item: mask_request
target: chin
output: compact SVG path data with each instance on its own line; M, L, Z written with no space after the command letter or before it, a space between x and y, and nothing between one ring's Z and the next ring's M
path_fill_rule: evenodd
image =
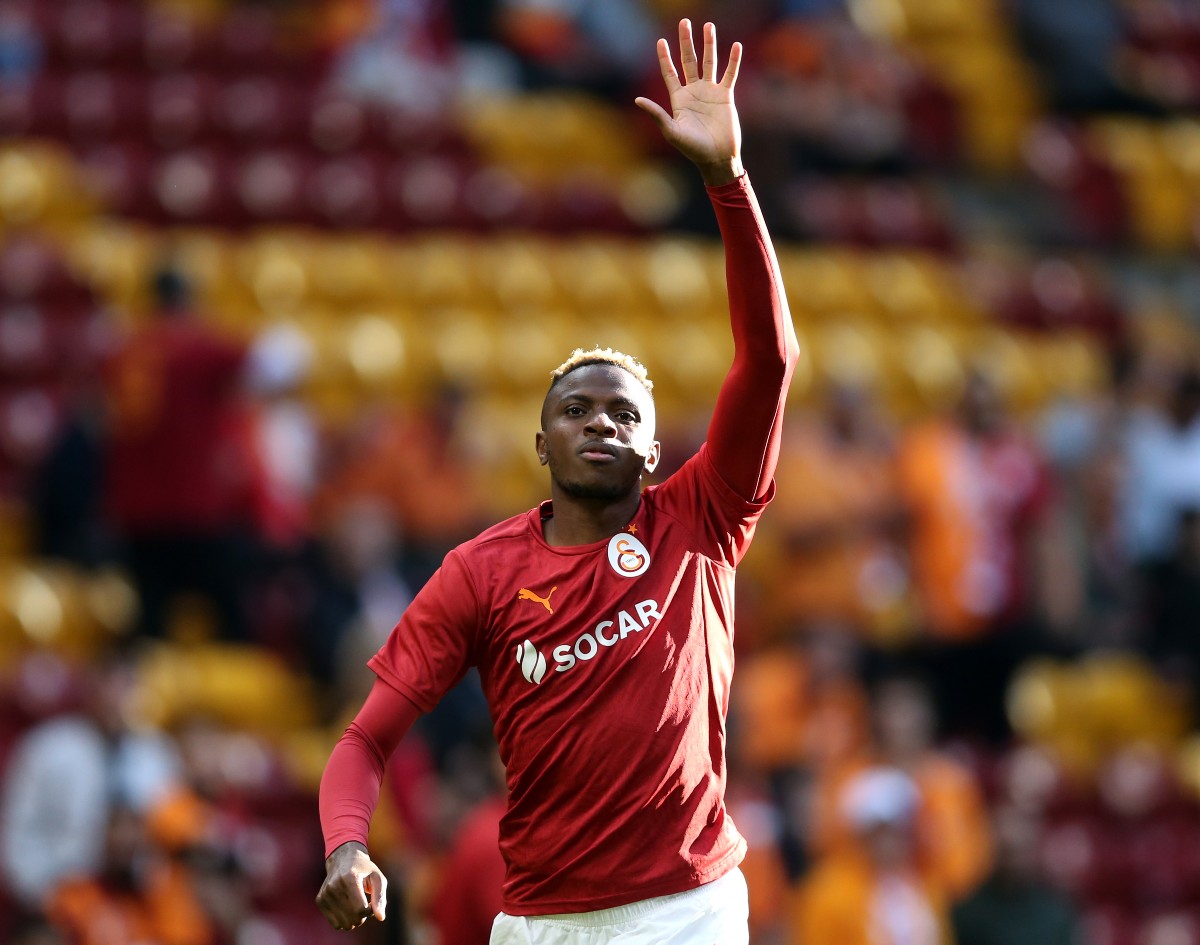
M567 495L577 499L598 500L614 500L622 498L628 495L632 489L636 487L636 483L632 486L626 483L608 481L590 482L583 482L559 479L554 479L558 488Z

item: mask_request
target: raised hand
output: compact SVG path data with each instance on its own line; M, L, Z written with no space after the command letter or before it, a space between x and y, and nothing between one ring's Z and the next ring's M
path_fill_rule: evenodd
M716 27L708 22L703 27L703 59L697 60L690 20L684 19L679 22L680 57L683 75L682 82L672 60L666 39L658 39L657 51L661 71L669 96L672 113L668 113L656 103L640 96L634 102L655 119L665 138L700 169L706 183L716 185L729 182L742 174L740 156L741 132L733 94L742 55L742 45L736 42L730 48L728 63L720 81L716 81L717 59Z

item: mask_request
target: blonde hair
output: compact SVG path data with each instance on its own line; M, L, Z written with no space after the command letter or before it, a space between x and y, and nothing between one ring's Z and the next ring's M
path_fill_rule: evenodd
M571 372L581 367L596 364L612 365L623 369L635 377L649 392L653 392L653 384L644 365L632 356L608 347L598 348L586 349L576 348L567 359L550 373L551 381L551 389L562 378Z

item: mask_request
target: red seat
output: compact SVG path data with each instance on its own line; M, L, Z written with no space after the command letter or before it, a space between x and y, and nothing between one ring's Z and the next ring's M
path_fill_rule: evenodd
M469 218L464 203L464 187L471 170L461 162L448 157L430 155L409 160L397 161L386 169L384 196L387 205L385 225L398 229L431 227L442 228L465 227Z
M48 61L76 68L100 68L127 64L137 56L142 34L142 18L140 5L112 2L108 0L68 0L58 4L44 4L55 12L45 36Z
M1137 934L1137 945L1200 945L1200 920L1194 912L1180 909L1152 915L1143 920Z
M250 223L280 223L299 224L316 222L316 216L305 199L312 172L312 162L296 151L282 150L262 150L251 153L238 163L234 171L233 185L235 196Z
M1022 149L1025 166L1036 180L1065 202L1067 231L1063 235L1074 242L1103 246L1116 245L1128 238L1130 231L1129 211L1122 182L1113 168L1089 148L1079 128L1067 123L1046 121L1035 125L1027 136Z
M238 75L251 73L279 75L283 77L290 72L293 81L318 78L311 69L305 70L304 64L283 49L278 39L279 33L270 10L240 5L225 16L212 37L212 51L213 67L225 75Z
M802 234L813 239L846 243L862 242L865 230L862 204L848 187L832 180L812 177L798 181L786 190L786 203L795 226Z
M114 213L139 219L150 219L158 216L158 204L153 192L150 172L151 158L147 150L138 144L114 142L98 145L79 152L77 158L84 186L99 200L105 209Z
M72 277L57 249L47 241L30 236L15 236L0 244L0 300L60 306L87 306L92 300L90 290Z
M1138 923L1125 908L1103 905L1097 905L1086 910L1083 915L1080 941L1092 945L1138 945Z
M146 90L147 108L147 134L156 146L167 149L186 147L206 143L214 132L213 114L216 86L211 77L198 73L176 72L150 80Z
M382 115L359 100L334 93L325 93L315 98L307 114L306 143L323 155L335 156L356 152L378 152L388 146Z
M1054 883L1076 897L1086 900L1133 905L1136 899L1136 890L1133 882L1131 851L1101 819L1076 819L1048 827L1042 841L1041 856L1046 873Z
M54 362L54 356L51 330L38 306L23 304L19 305L0 306L0 375L10 379L35 377L45 373Z
M146 14L141 35L141 61L150 71L164 73L201 69L212 64L214 59L214 45L211 31L203 29L195 18L162 9L149 9Z
M302 92L286 81L262 75L245 76L224 84L216 94L213 103L214 126L234 147L257 146L283 141L302 139L306 126L309 103Z
M109 71L72 72L64 78L62 86L65 133L70 140L89 143L99 140L111 140L119 138L142 138L146 130L145 81L134 75Z
M64 419L64 406L61 395L53 385L19 388L0 393L0 462L7 466L29 469L41 462L55 441Z
M238 226L243 220L232 192L230 160L226 154L210 148L197 148L166 154L156 161L151 170L151 189L156 217L159 222L225 226Z
M306 201L319 224L335 228L362 228L388 225L387 212L385 205L385 171L377 163L362 157L353 156L320 162L308 178L306 189Z
M940 251L949 250L953 244L950 229L940 207L930 193L909 181L890 178L868 184L863 191L863 213L867 238L872 245L885 246L898 244Z

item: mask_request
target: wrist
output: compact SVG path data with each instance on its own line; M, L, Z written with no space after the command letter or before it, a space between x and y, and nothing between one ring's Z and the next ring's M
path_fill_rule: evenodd
M711 187L721 186L735 181L745 173L740 157L735 156L727 160L708 164L697 164L706 186Z
M366 846L362 843L358 841L347 841L334 849L325 860L327 869L334 863L353 857L358 853L369 856Z

